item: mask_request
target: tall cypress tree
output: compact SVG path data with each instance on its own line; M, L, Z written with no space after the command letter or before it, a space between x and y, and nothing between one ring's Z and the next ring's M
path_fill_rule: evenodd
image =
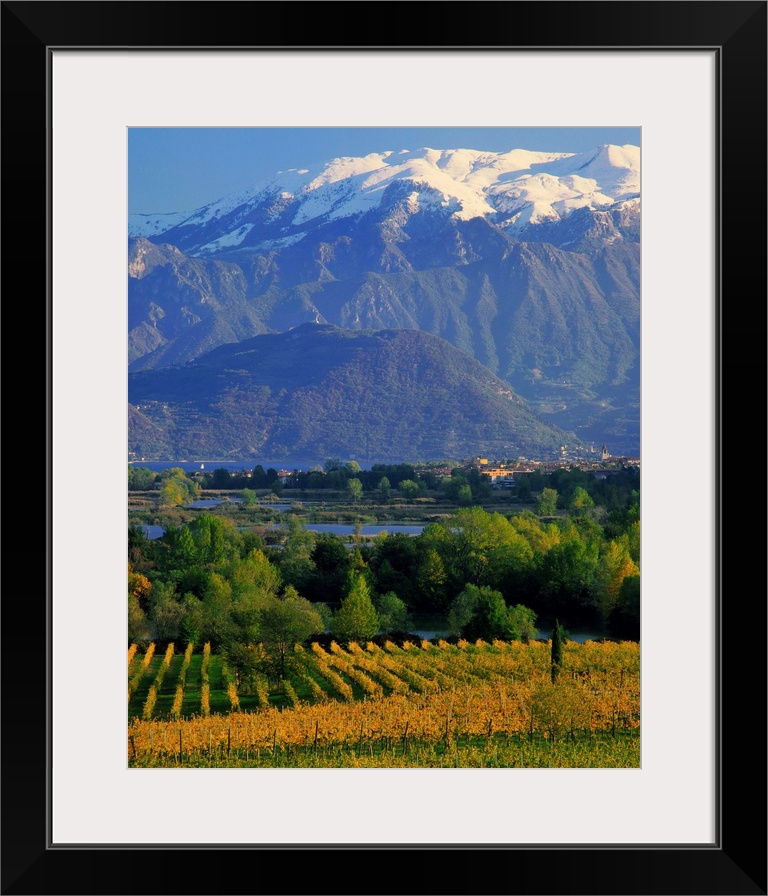
M552 634L551 661L551 677L553 684L559 673L562 663L562 659L563 641L561 627L558 620L556 618L554 629Z

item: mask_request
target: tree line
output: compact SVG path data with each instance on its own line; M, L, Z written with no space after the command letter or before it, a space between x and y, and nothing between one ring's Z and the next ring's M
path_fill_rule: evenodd
M410 500L429 495L464 507L489 502L494 497L491 478L478 469L455 465L447 475L410 464L374 464L370 470L363 470L355 460L344 463L338 459L328 459L324 465L293 471L285 483L275 468L264 469L259 463L252 471L242 471L234 474L225 468L217 468L201 476L192 477L179 468L168 468L157 474L142 466L128 465L128 491L143 491L159 488L163 504L179 505L200 495L204 489L240 491L245 504L256 504L258 490L269 490L277 495L317 489L343 491L354 502L364 497L384 504L391 499L395 490L400 498ZM577 512L598 507L607 513L622 509L628 501L639 501L640 473L635 467L614 470L607 479L598 479L588 472L573 467L552 472L533 472L516 475L513 493L514 503L535 506L539 515L554 515L559 509Z
M291 514L282 544L269 546L258 529L239 529L227 519L204 512L189 524L168 527L160 539L149 540L138 526L128 532L128 584L129 638L210 643L214 649L227 654L236 666L253 657L256 643L267 655L260 658L280 678L293 644L329 632L340 641L369 639L380 632L408 632L415 614L440 615L457 637L519 639L537 637L536 621L558 619L567 628L594 626L614 637L639 640L640 604L640 544L639 491L630 489L622 505L600 512L584 486L573 486L567 515L554 518L527 508L507 515L476 506L460 507L440 521L428 524L420 535L382 534L370 544L346 545L337 535L311 532L299 516ZM557 505L562 495L544 495L543 488L537 500Z

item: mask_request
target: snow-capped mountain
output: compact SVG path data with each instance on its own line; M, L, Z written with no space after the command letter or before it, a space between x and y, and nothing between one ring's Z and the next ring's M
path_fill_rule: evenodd
M602 145L587 153L483 152L467 149L382 152L360 158L342 157L312 168L283 171L266 181L188 213L132 216L128 249L129 363L132 373L192 364L216 347L309 324L356 330L420 330L447 341L505 382L543 418L586 441L609 444L612 453L639 454L640 356L640 150L634 146Z
M314 167L281 171L268 180L187 213L130 215L129 236L164 240L192 255L211 255L241 249L268 251L294 244L318 226L375 213L382 220L399 225L423 212L435 212L459 222L483 217L513 237L532 239L531 229L541 224L557 224L579 209L622 214L625 219L639 212L640 180L640 149L635 146L602 145L587 153L550 153L516 149L500 154L467 149L430 149L390 151L354 158L344 156Z

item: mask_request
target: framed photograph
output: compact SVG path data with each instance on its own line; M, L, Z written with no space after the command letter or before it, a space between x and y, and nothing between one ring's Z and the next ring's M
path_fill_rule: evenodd
M765 596L724 557L737 523L754 528L753 514L727 512L754 489L724 472L750 469L747 453L764 444L766 117L766 6L764 2L479 3L461 8L439 40L424 44L402 40L403 17L432 18L435 6L357 6L366 39L339 46L321 5L3 2L2 13L6 286L18 326L31 323L12 271L25 270L23 293L45 298L47 544L44 595L23 603L5 601L3 894L180 892L393 893L762 894L766 891ZM129 211L129 133L138 129L419 128L626 128L639 133L642 180L641 250L642 542L642 744L639 768L130 768L125 721L125 480L127 360L126 236ZM266 41L275 13L290 25L291 41ZM741 371L741 397L723 408L723 384L734 380ZM20 420L29 419L29 393L23 389L9 404ZM740 570L754 566L741 535Z

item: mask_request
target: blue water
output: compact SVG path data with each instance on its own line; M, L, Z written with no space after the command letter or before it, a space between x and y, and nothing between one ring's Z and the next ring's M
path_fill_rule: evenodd
M141 528L148 539L153 540L161 537L165 531L165 527L157 525L142 525Z
M424 531L425 525L413 525L384 524L380 525L363 525L360 530L360 534L364 536L373 536L385 532L389 534L401 533L411 535L419 535ZM315 524L309 523L305 525L308 531L341 535L355 535L356 527L350 524ZM269 528L283 528L277 524Z
M420 535L425 527L424 525L394 525L365 525L361 527L361 535L372 536L384 532L391 534L400 533L411 535ZM354 535L356 530L354 525L334 524L310 524L306 525L307 530L311 531L341 535ZM142 529L148 538L153 539L161 537L165 530L163 526L143 525ZM278 524L267 527L274 529L285 528ZM209 506L206 502L197 502L191 506L205 504ZM221 503L217 501L212 503Z
M188 509L199 509L209 507L214 507L226 502L239 503L243 502L241 498L229 498L227 499L200 499L184 506Z

